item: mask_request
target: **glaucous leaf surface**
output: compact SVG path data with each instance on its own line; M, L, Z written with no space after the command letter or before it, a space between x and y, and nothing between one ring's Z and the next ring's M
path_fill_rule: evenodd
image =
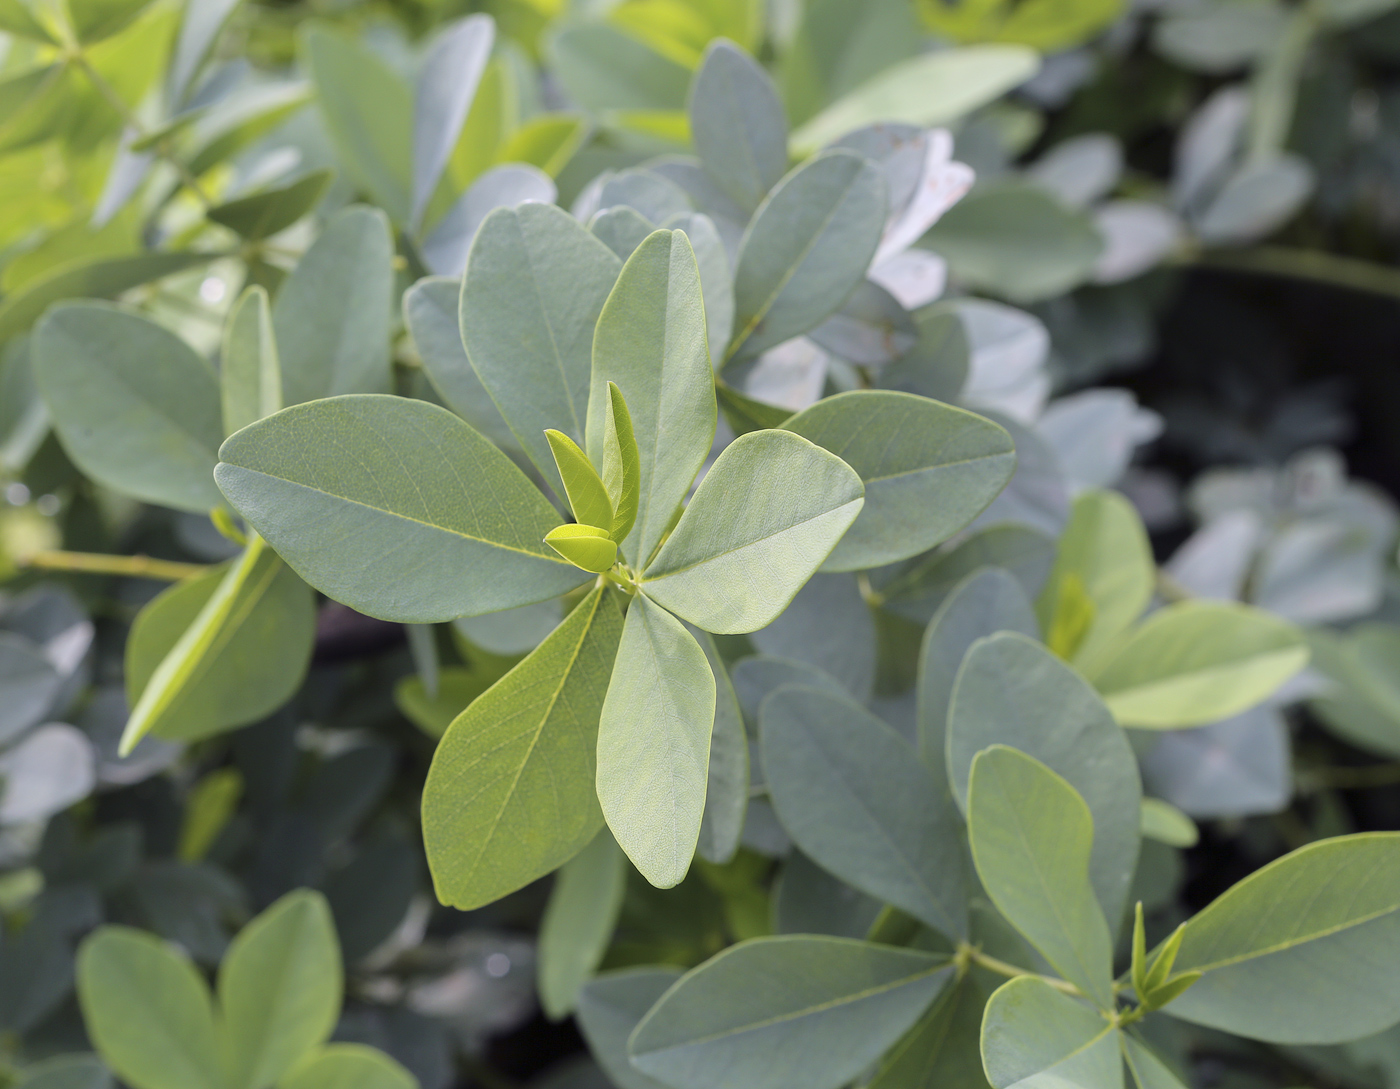
M1289 725L1280 709L1265 704L1223 721L1185 730L1165 732L1140 758L1145 786L1194 817L1237 817L1280 812L1294 795Z
M985 1089L987 1083L979 1047L979 1038L988 992L976 977L965 975L943 991L924 1015L885 1055L875 1076L869 1083L869 1089L939 1089L944 1086L962 1089Z
M278 1084L279 1089L419 1089L419 1082L407 1069L383 1051L358 1043L335 1043L316 1050L290 1070Z
M828 934L839 937L864 938L885 908L880 901L846 884L815 863L799 849L794 849L783 859L772 889L773 924L776 932L786 934Z
M621 260L626 261L641 243L656 230L656 224L628 205L617 205L598 212L589 222L589 230Z
M948 774L957 801L967 813L970 771L977 753L993 744L1004 744L1030 755L1064 778L1083 799L1093 815L1093 840L1089 877L1105 918L1115 930L1123 916L1129 884L1138 854L1141 787L1133 749L1105 706L1086 682L1040 644L1019 634L1005 632L974 642L958 672L948 713L946 752Z
M1317 841L1286 855L1239 882L1187 922L1174 972L1202 971L1204 977L1166 1008L1173 1016L1250 1038L1295 1043L1329 1043L1372 1035L1400 1019L1400 834L1377 832Z
M691 77L690 66L656 52L638 39L605 22L580 21L563 27L551 40L549 54L554 72L571 98L590 111L618 109L682 109Z
M192 962L155 935L125 927L103 927L88 937L80 947L77 964L77 990L87 1030L108 1065L123 1079L138 1089L226 1089L210 992Z
M1126 1067L1138 1089L1184 1089L1183 1082L1152 1049L1147 1043L1139 1039L1130 1031L1119 1031L1119 1041Z
M857 576L847 573L818 573L806 582L785 609L770 624L751 633L750 642L766 659L781 659L815 668L816 679L792 678L798 683L824 688L833 678L838 688L863 703L872 695L878 667L878 640L876 616L863 595ZM752 706L756 723L757 703Z
M595 327L623 264L611 251L562 209L544 204L527 204L493 212L482 224L472 248L462 286L459 315L462 337L471 365L524 450L549 483L563 492L543 431L552 426L584 445Z
M537 984L541 1004L548 1016L560 1020L574 1010L580 989L595 971L609 945L622 902L626 878L626 859L606 827L582 850L559 869L540 927L537 954L538 975Z
M968 827L973 859L984 888L999 911L1065 977L1104 1009L1111 1009L1112 949L1109 931L1089 880L1089 862L1096 828L1088 806L1069 783L1034 758L1002 744L980 751L973 762L968 795Z
M228 317L223 338L219 373L224 434L230 434L282 408L282 378L267 292L260 286L254 285L245 291L235 304Z
M11 632L0 632L0 744L8 743L35 724L48 712L62 685L62 678L42 650L29 640Z
M459 277L465 269L471 245L486 217L497 208L511 208L527 202L553 204L558 194L553 179L538 167L518 162L509 162L481 173L439 219L421 245L423 260L430 270L439 275Z
M983 1021L981 1050L986 1074L994 1089L1008 1089L1013 1085L1031 1089L1051 1089L1055 1086L1072 1085L1088 1089L1122 1089L1124 1064L1119 1049L1119 1032L1102 1014L1075 998L1059 992L1043 980L1030 976L1014 979L1001 986L990 998Z
M757 733L760 706L765 697L785 685L799 685L806 688L815 688L839 695L848 694L839 681L810 663L759 654L743 658L734 664L732 674L736 695L751 732ZM755 774L760 770L755 766Z
M506 450L517 449L517 441L469 361L463 344L458 315L461 287L460 278L428 277L417 282L403 296L404 320L423 363L426 373L445 404L496 445Z
M1037 610L1043 631L1050 632L1065 580L1072 575L1093 607L1089 624L1075 646L1066 648L1075 664L1090 662L1129 627L1151 602L1155 579L1155 563L1141 520L1126 498L1112 491L1088 491L1075 498L1070 520L1064 531L1047 584L1038 601Z
M100 1060L93 1056L75 1055L49 1059L26 1067L16 1089L112 1089L113 1084L112 1077Z
M1326 691L1309 701L1309 709L1320 716L1329 728L1354 745L1382 755L1400 755L1400 667L1400 632L1388 625L1363 622L1342 635L1326 629L1312 629L1307 633L1314 666L1334 683Z
M668 888L678 884L687 873L697 845L704 808L717 689L705 652L679 621L640 592L630 604L598 726L597 755L597 796L610 830L637 869L656 887Z
M86 797L95 786L95 754L92 745L83 732L65 723L51 721L31 731L17 743L0 754L0 779L6 784L0 791L0 825L12 825L44 821Z
M257 545L257 553L230 567L222 567L167 589L142 609L132 626L124 654L128 703L143 712L137 729L173 740L192 741L264 718L290 699L304 679L314 645L316 609L312 590L269 549ZM156 708L145 692L152 682L169 687Z
M1033 607L1021 584L1008 571L993 566L976 570L959 583L947 597L925 631L920 651L917 683L919 756L941 782L946 778L947 721L956 675L969 649L979 640L1003 630L1018 632L1034 640L1039 633Z
M834 1089L852 1079L909 1028L950 979L953 971L944 957L835 937L785 936L749 940L733 946L688 973L661 998L632 1033L628 1047L634 1067L679 1089L775 1089L799 1083L812 1089Z
M691 88L689 110L692 141L706 171L727 196L748 213L753 211L787 171L787 120L771 80L761 66L734 44L721 39L710 43Z
M381 210L353 205L336 214L279 289L273 309L273 322L282 365L283 399L287 406L340 394L388 392L390 382L389 345L393 283L393 247L388 219Z
M712 863L723 864L732 860L738 848L749 796L749 750L742 712L727 668L711 635L698 629L688 628L705 654L715 680L716 702L710 749L707 788L697 850L701 857Z
M456 145L489 59L495 35L495 27L490 15L476 14L453 22L441 31L425 55L415 88L413 116L413 171L411 220L420 221Z
M702 481L676 527L646 571L642 588L653 600L709 632L742 634L767 625L783 610L853 522L861 509L863 489L857 474L836 456L789 432L772 430L745 434L726 447Z
M246 239L255 241L267 238L284 230L315 208L325 194L335 173L327 168L311 172L293 182L230 201L210 209L206 214L208 219L227 227Z
M592 840L604 823L595 790L597 727L624 622L607 590L598 587L525 659L457 717L438 746L422 796L424 844L439 900L465 910L485 905L559 867Z
M297 890L280 899L241 930L229 948L219 969L218 988L222 1053L230 1089L258 1089L278 1082L299 1058L328 1038L339 1017L342 995L341 955L334 922L324 896L312 890Z
M865 502L859 516L822 566L834 571L867 569L907 559L940 544L973 520L1009 481L1016 462L1011 438L997 425L964 410L910 394L865 389L826 398L785 422L783 426L837 455L859 474L865 487Z
M60 305L49 312L33 335L33 372L65 450L83 472L97 482L135 499L194 512L204 513L220 503L212 474L222 433L219 390L214 370L181 339L147 318L109 304L86 302Z
M501 610L557 596L582 582L579 571L556 556L542 539L560 521L553 507L506 456L450 412L425 402L388 396L351 395L291 407L232 436L223 446L216 477L228 500L305 580L335 599L378 618L424 624Z
M787 175L760 204L743 236L735 273L735 330L727 358L750 358L816 326L837 310L863 277L878 244L885 218L887 201L884 179L875 165L853 151L837 150L818 155Z
M587 451L595 466L604 463L610 382L618 387L627 405L639 453L639 489L636 522L622 548L639 570L645 569L691 486L713 443L717 416L699 271L687 236L677 231L658 231L649 236L628 259L599 317L593 340L591 378L587 412Z
M1307 664L1309 651L1304 638L1295 626L1261 609L1232 603L1188 601L1168 605L1152 614L1094 668L1090 678L1119 722L1126 727L1166 728L1201 725L1236 715L1263 701Z
M734 307L733 276L728 256L716 222L709 216L696 211L671 217L663 223L665 227L683 232L689 240L695 254L702 290L710 355L716 368L721 364L733 331Z
M906 741L885 723L849 699L812 688L791 686L778 689L764 700L759 713L763 763L770 798L782 824L806 855L847 883L910 914L954 940L966 936L966 894L962 879L962 839L956 812Z
M990 44L926 53L890 66L825 109L794 132L791 142L794 153L805 154L860 127L880 122L899 122L921 126L945 125L994 100L1032 76L1040 65L1035 51L1016 45Z
M577 1016L579 1027L593 1055L618 1089L656 1089L664 1084L642 1073L632 1065L627 1049L628 1038L639 1022L659 999L683 974L680 969L668 965L617 970L600 974L584 985L579 994Z

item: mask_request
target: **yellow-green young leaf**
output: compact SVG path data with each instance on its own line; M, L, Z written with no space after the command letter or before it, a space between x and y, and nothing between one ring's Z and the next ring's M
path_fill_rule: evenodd
M503 163L524 163L533 165L552 177L557 177L590 133L590 127L585 118L575 115L550 112L529 119L512 133L498 152L498 160Z
M1008 981L991 996L983 1018L981 1048L986 1075L994 1089L1020 1086L1024 1089L1052 1089L1057 1086L1074 1086L1078 1089L1122 1089L1123 1065L1118 1042L1119 1030L1099 1012L1080 1000L1060 992L1039 977L1025 976Z
M1075 498L1069 523L1062 534L1052 570L1036 606L1042 629L1048 633L1055 628L1055 612L1063 598L1077 613L1085 611L1077 589L1066 598L1060 583L1073 574L1093 607L1093 617L1071 660L1080 665L1091 663L1140 616L1152 599L1156 570L1147 536L1139 516L1126 498L1112 491L1088 491Z
M311 172L289 184L270 189L211 208L206 214L210 220L227 227L246 239L261 240L284 230L315 208L328 188L334 176L334 170L324 169Z
M599 724L597 752L597 795L610 829L637 869L654 885L665 889L678 884L687 872L695 852L705 804L709 757L716 702L716 684L704 651L677 619L639 592L630 605Z
M33 375L48 407L61 442L72 460L94 481L135 499L202 514L220 502L211 476L222 431L217 380L212 367L179 337L142 315L106 303L84 302L57 306L46 315L33 337Z
M183 862L196 862L202 859L233 815L243 791L243 777L237 769L229 767L217 770L204 777L189 791L176 854Z
M1235 603L1188 601L1167 606L1152 614L1119 645L1105 653L1089 676L1118 720L1124 726L1144 728L1173 728L1203 725L1236 715L1259 703L1306 665L1309 651L1301 632L1292 624L1263 610Z
M1254 1039L1295 1044L1321 1044L1361 1038L1394 1024L1400 1014L1400 833L1386 832L1348 836L1312 843L1266 866L1231 888L1187 922L1173 969L1176 973L1203 972L1203 977L1165 1009L1175 1017Z
M228 1089L220 1064L216 1023L209 989L189 959L152 934L124 927L106 925L87 936L79 950L76 968L77 992L88 1034L107 1066L137 1089Z
M134 21L150 4L152 0L68 0L67 6L73 29L79 42L90 45L119 33Z
M282 382L279 358L272 326L267 293L263 287L255 285L246 290L231 310L226 324L220 363L220 379L224 430L227 435L282 409Z
M389 396L351 395L292 406L226 439L215 475L229 502L303 578L333 598L371 616L400 622L431 623L511 608L561 595L583 581L577 569L562 561L542 539L558 522L558 513L510 459L451 412L423 401Z
M621 906L626 880L626 860L609 831L604 827L591 843L559 870L539 930L537 984L541 1003L550 1018L559 1020L573 1011L581 987L596 970L611 940Z
M738 943L686 974L656 1004L632 1033L628 1047L634 1068L677 1089L834 1089L851 1081L903 1034L950 981L954 972L945 957L850 939L801 935L760 938Z
M62 39L57 20L58 12L53 10L53 6L37 3L33 0L0 0L0 29L8 33L51 44L59 44Z
M1070 784L1038 761L1014 749L998 744L980 753L973 762L968 798L968 827L973 858L984 888L1002 915L1035 946L1052 966L1104 1009L1112 1009L1112 952L1109 930L1089 882L1089 861L1095 829L1089 808Z
M864 502L861 478L838 457L788 431L766 430L743 435L726 447L701 483L671 535L647 570L643 589L655 601L706 631L723 634L747 633L768 625L780 614L825 559L859 513Z
M1066 660L1072 660L1077 650L1092 627L1095 615L1095 606L1086 589L1082 578L1077 572L1066 572L1056 585L1056 599L1045 641L1052 652Z
M575 517L582 526L598 528L610 534L614 521L613 505L604 482L586 455L571 438L556 429L546 429L545 434Z
M629 410L619 387L611 380L608 384L609 399L607 407L606 428L602 462L602 477L615 512L610 535L617 541L624 541L636 522L640 493L640 455Z
M447 730L434 756L422 797L424 844L439 900L465 910L480 907L547 874L572 857L595 836L603 822L595 788L597 725L622 630L622 616L609 590L596 587L531 654L468 707Z
M1086 41L1114 20L1122 8L1122 0L1032 0L1014 5L1003 0L962 0L951 4L930 0L919 0L918 10L925 24L936 33L953 41L970 43L995 42L1017 43L1048 52L1062 50Z
M618 547L607 531L594 526L569 523L557 527L544 536L544 540L557 552L572 564L585 571L599 573L609 570L617 561Z
M313 593L255 534L242 556L231 565L170 588L143 608L131 630L126 653L127 692L133 709L122 738L123 751L129 751L148 731L173 740L194 740L263 718L290 698L302 681L314 644L315 608Z
M285 895L247 925L230 945L218 973L222 1052L230 1089L262 1089L277 1082L302 1056L328 1038L339 1016L342 998L342 969L340 947L329 907L321 893L303 889Z
M313 1051L295 1065L278 1084L278 1089L419 1089L419 1083L412 1073L387 1054L363 1044L334 1043Z
M1174 847L1185 848L1195 846L1199 839L1199 831L1194 821L1175 806L1156 798L1143 798L1141 804L1141 832L1143 836Z
M639 569L645 566L673 521L713 443L717 415L699 271L688 237L682 232L661 230L650 234L628 259L600 315L594 335L587 421L587 450L595 465L604 463L607 440L606 417L612 402L609 383L616 384L625 398L638 446L639 488L636 524L621 548Z

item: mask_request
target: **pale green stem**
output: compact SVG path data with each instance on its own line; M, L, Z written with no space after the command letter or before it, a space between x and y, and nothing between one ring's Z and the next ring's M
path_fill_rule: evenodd
M179 581L208 572L209 566L157 559L144 555L112 555L54 550L35 552L23 561L22 566L43 570L112 575L146 578L168 581Z

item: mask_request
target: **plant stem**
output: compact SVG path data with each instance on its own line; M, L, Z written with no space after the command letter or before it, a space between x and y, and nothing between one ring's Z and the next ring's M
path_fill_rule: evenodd
M1362 767L1324 767L1311 770L1304 775L1316 788L1355 789L1364 789L1392 785L1400 783L1400 761Z
M1367 261L1310 250L1279 246L1260 246L1235 251L1215 250L1184 254L1177 258L1177 263L1319 282L1333 286L1400 299L1400 271Z
M1080 989L1065 980L1044 976L1032 971L1024 969L986 954L972 946L963 944L958 947L958 956L995 973L1011 978L1026 976L1036 977L1055 989L1063 993L1077 997L1086 997Z
M44 570L127 576L169 581L179 581L203 574L210 569L207 565L185 563L158 559L139 554L129 556L74 552L59 550L47 550L34 553L23 562L23 566Z

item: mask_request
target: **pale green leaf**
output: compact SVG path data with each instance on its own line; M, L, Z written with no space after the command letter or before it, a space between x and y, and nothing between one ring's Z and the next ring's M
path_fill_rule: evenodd
M469 362L524 450L549 483L563 493L543 429L554 427L582 444L589 407L590 376L595 325L622 266L614 254L561 208L534 203L493 212L483 223L472 246L460 296L460 326Z
M212 474L222 430L218 384L213 369L177 336L144 317L109 304L86 302L61 305L50 312L36 331L33 344L34 375L65 449L81 470L98 483L138 499L193 512L206 512L220 502Z
M489 15L477 14L452 22L439 33L423 60L414 93L413 121L412 220L415 224L420 221L457 143L490 56L495 36L495 24Z
M628 1044L634 1067L679 1089L833 1089L850 1082L909 1028L954 974L945 957L835 937L784 936L754 939L730 948L688 973L666 993L635 1029Z
M1187 922L1173 970L1177 973L1201 971L1204 977L1165 1009L1180 1018L1245 1037L1294 1044L1339 1042L1369 1036L1400 1020L1400 833L1368 833L1316 842L1292 852L1239 882Z
M724 450L701 483L672 534L646 572L643 590L660 604L709 632L742 633L765 627L781 613L855 519L863 504L862 486L856 473L838 458L788 431L768 430L743 435Z
M542 539L560 520L551 505L508 458L454 415L426 402L387 396L353 395L290 407L226 440L216 475L230 503L304 579L332 597L370 615L403 622L428 623L501 610L557 596L582 582L577 569L559 559ZM375 578L362 577L372 567Z
M816 326L840 308L851 291L862 281L879 242L887 211L886 185L879 169L862 155L838 149L813 158L786 176L759 206L743 236L735 272L735 329L726 358L752 357Z
M1309 649L1296 626L1263 610L1233 603L1202 601L1173 603L1155 612L1100 660L1089 676L1118 721L1125 726L1161 729L1203 725L1234 716L1260 703L1307 664Z
M902 122L923 127L949 124L999 97L1033 76L1039 67L1039 58L1033 50L1013 45L991 44L926 52L885 69L805 123L791 136L794 153L804 155L858 128L881 122Z
M734 43L721 39L710 43L690 90L689 113L692 140L705 170L729 198L746 212L752 212L787 171L787 121L771 79L760 65Z
M210 992L191 961L154 935L125 927L107 926L94 931L79 948L76 975L77 991L87 1032L108 1066L137 1089L226 1089L226 1080L220 1066L216 1025Z
M1008 981L990 997L983 1021L981 1046L985 1071L993 1089L1057 1089L1070 1085L1080 1089L1121 1089L1123 1082L1123 1062L1119 1052L1118 1030L1101 1014L1079 1000L1059 992L1043 980L1028 976Z
M237 5L238 0L190 0L186 5L170 65L168 80L168 97L172 105L182 106L196 74L227 20Z
M339 1016L342 996L341 954L334 923L324 896L312 890L297 890L281 898L241 930L226 952L218 977L222 1051L230 1089L261 1089L278 1081L302 1056L328 1038Z
M713 217L697 212L688 212L668 218L661 226L685 233L695 253L702 289L711 362L717 367L721 364L733 331L735 309L732 272L728 252Z
M419 1089L419 1082L408 1070L387 1054L363 1044L335 1043L314 1051L292 1069L278 1084L278 1089Z
M1324 628L1313 628L1307 632L1313 666L1332 682L1325 692L1310 701L1308 706L1328 727L1350 743L1381 755L1400 756L1400 630L1383 623L1362 623L1343 634Z
M782 425L842 458L862 477L866 500L859 516L822 566L827 571L863 570L892 563L923 553L965 527L994 499L1011 477L1017 459L1010 436L994 423L972 413L922 397L899 392L862 390L825 398Z
M692 76L689 68L654 51L637 39L604 22L579 20L564 24L548 44L552 69L571 99L590 111L622 109L682 109Z
M1136 759L1124 734L1087 682L1037 642L1020 634L1005 632L974 642L957 674L948 717L946 752L948 775L958 801L966 810L971 770L976 754L992 744L1006 744L1037 759L1067 781L1086 802L1093 817L1093 845L1089 872L1092 886L1112 930L1116 930L1124 914L1131 877L1138 857L1141 788Z
M1141 802L1140 832L1142 836L1177 848L1189 848L1195 846L1199 840L1199 829L1191 818L1173 805L1159 799L1144 797Z
M226 324L220 361L220 381L223 421L226 435L282 409L282 378L267 293L261 286L254 285L246 290L231 310Z
M606 827L595 836L592 842L559 869L539 928L537 982L540 1001L547 1015L557 1020L573 1012L581 986L592 976L608 947L621 908L626 878L626 859Z
M334 176L333 170L323 169L311 172L293 182L213 207L206 214L210 220L227 227L249 241L265 239L284 230L314 209L326 192Z
M615 383L625 398L639 449L639 489L637 521L623 548L639 569L644 568L670 526L713 442L717 417L712 368L706 344L705 315L698 269L687 237L679 232L656 231L630 256L601 312L593 342L591 380L587 420L587 451L595 464L603 463L607 438L606 418L611 400L608 383Z
M630 606L598 727L597 762L597 795L609 827L637 869L655 886L667 889L682 881L695 853L703 814L716 700L716 685L704 651L679 621L639 592Z
M849 699L812 688L786 686L765 698L760 713L763 766L771 801L782 824L805 854L843 881L906 912L953 939L967 937L966 894L962 878L962 837L958 815L907 742L892 728Z
M607 589L594 589L533 652L465 710L448 729L436 751L423 794L423 840L439 899L464 910L485 905L556 869L592 840L604 823L595 791L597 725L622 630L622 618Z
M1068 980L1077 986L1103 1009L1112 1009L1112 950L1109 931L1089 880L1089 862L1096 828L1088 806L1069 783L1034 758L1001 744L981 751L973 762L968 797L968 827L973 859L984 888L999 911Z
M289 405L342 394L387 392L390 384L389 361L393 248L388 221L381 211L353 205L335 215L280 288L272 311L282 371L284 402Z
M710 749L706 797L697 849L700 856L712 863L723 864L730 861L739 847L749 796L750 773L748 740L740 707L729 673L712 637L702 630L690 627L690 631L705 654L715 680L716 690L716 709Z

